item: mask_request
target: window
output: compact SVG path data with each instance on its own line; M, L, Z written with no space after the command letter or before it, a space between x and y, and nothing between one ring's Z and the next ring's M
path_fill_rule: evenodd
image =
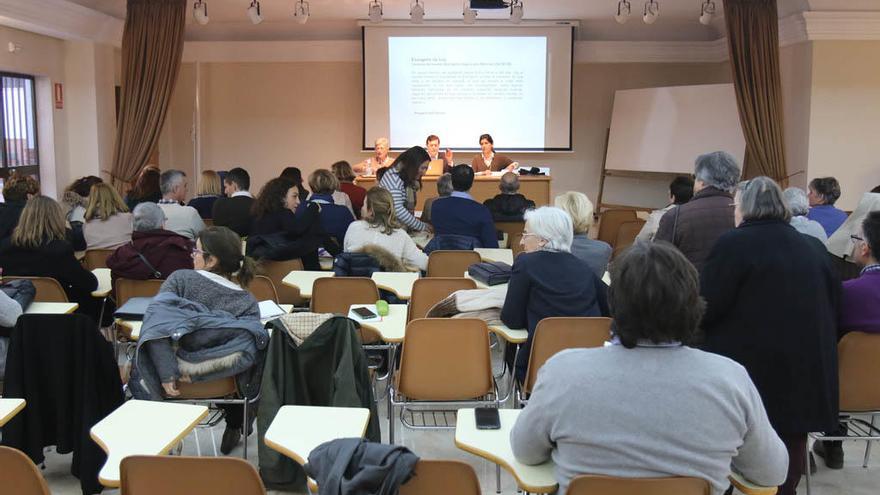
M6 176L13 170L20 174L32 175L39 178L39 162L35 97L35 84L32 76L0 72L0 128L3 139L0 149L0 167L6 169L2 175Z

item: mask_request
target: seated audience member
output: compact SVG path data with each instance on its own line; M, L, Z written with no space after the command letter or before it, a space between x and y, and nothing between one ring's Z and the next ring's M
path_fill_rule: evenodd
M116 249L107 259L107 265L111 270L112 279L122 278L139 280L168 278L175 270L192 268L192 250L193 242L187 238L164 228L166 218L162 209L154 203L144 202L135 207L132 217L133 230L130 241Z
M146 357L139 357L133 370L132 381L136 383L132 390L137 399L157 399L154 395L145 390L137 378L146 375L145 369L152 368L160 381L162 390L167 397L179 397L178 382L199 381L199 377L186 375L178 362L181 352L196 356L205 348L218 346L217 341L223 338L225 355L244 354L247 350L256 351L257 346L265 346L268 336L260 323L260 313L257 301L246 288L255 275L255 262L242 254L240 236L226 227L210 227L199 233L192 254L194 270L177 270L161 285L160 294L169 293L180 298L205 306L209 313L202 313L209 323L216 325L219 320L225 320L222 327L212 326L202 327L188 325L181 329L173 328L174 334L160 335L141 344L139 350L146 350ZM244 418L241 405L220 405L226 414L226 425L221 444L221 451L225 456L241 441ZM238 357L224 368L216 369L220 364L204 373L216 377L226 370L232 375L246 357ZM254 336L254 340L242 343L241 333ZM149 322L145 320L142 335L147 336ZM183 318L174 313L161 318ZM189 364L186 368L196 368L199 363ZM172 343L172 338L179 343L179 350ZM152 366L143 366L146 358Z
M38 181L31 176L15 174L4 182L3 195L6 202L0 203L0 240L6 239L12 235L13 231L17 225L22 211L28 199L40 194L40 187Z
M837 330L840 287L824 245L813 237L802 235L789 225L790 215L778 185L769 177L758 177L740 184L735 197L735 215L737 227L719 237L704 264L701 274L701 293L707 305L701 324L705 337L704 350L731 358L745 367L761 395L771 423L786 445L790 458L788 476L778 495L794 495L803 471L808 432L833 430L838 420Z
M76 180L65 189L60 202L66 211L66 220L72 227L74 223L83 224L85 221L84 216L89 200L89 196L92 185L104 182L101 178L94 176L87 176Z
M226 226L243 237L250 235L253 222L251 212L255 199L249 191L250 179L248 172L242 168L237 167L228 171L223 180L225 197L219 198L214 202L212 214L215 226Z
M201 174L198 185L196 197L192 198L187 205L196 209L202 219L213 219L213 206L217 199L221 197L222 192L220 175L212 170L204 170Z
M572 479L584 474L629 478L656 477L695 477L709 481L713 494L720 495L728 488L731 466L751 481L768 487L783 483L789 462L785 447L768 420L761 398L746 369L732 360L685 346L698 327L704 307L699 295L698 274L690 262L668 243L637 243L614 262L609 298L615 323L613 345L589 349L569 349L556 354L543 365L528 403L517 419L510 436L512 450L518 461L531 465L553 460L560 493L565 493Z
M856 331L880 333L880 262L878 262L880 251L880 211L873 211L867 215L862 224L861 232L853 236L854 246L853 252L855 261L861 268L860 278L843 282L839 328L841 332Z
M733 192L737 185L741 171L734 157L725 152L720 151L698 156L695 163L695 172L694 195L689 202L667 212L661 219L654 239L670 242L674 245L700 270L711 249L720 236L735 227L734 222Z
M535 208L535 203L527 198L523 195L518 193L520 186L518 175L512 172L507 172L501 178L499 182L499 188L501 193L490 199L485 200L483 204L489 208L495 222L517 222L522 221L524 212L529 209Z
M12 328L16 325L18 318L23 312L23 308L17 301L10 297L4 292L0 290L0 326L8 330ZM5 369L6 357L9 345L9 337L5 335L0 335L0 381L5 377Z
M567 213L571 218L574 230L571 251L573 255L586 263L597 277L602 278L606 271L612 252L611 246L607 243L589 238L588 233L593 221L594 206L585 194L573 190L560 195L555 198L554 205Z
M340 185L340 192L346 194L349 199L351 207L356 218L360 218L361 212L366 194L366 190L362 187L355 185L354 182L356 176L350 164L346 161L340 161L335 163L331 166L331 170L338 180Z
M307 202L298 207L303 210L307 204L315 204L319 205L321 223L323 230L335 238L341 245L348 227L354 220L354 216L347 207L334 203L333 193L338 187L338 181L330 171L325 169L318 169L309 175L309 183L312 193Z
M379 137L374 143L374 156L354 165L353 170L357 173L363 175L372 175L377 174L380 169L389 167L396 161L388 155L389 149L389 140L384 137Z
M790 223L795 229L803 234L812 236L826 244L828 237L822 225L814 220L810 220L807 216L809 212L809 203L807 195L802 189L795 187L790 187L784 190L784 198L791 213L791 219Z
M132 217L119 194L113 186L105 183L97 183L92 186L86 211L84 217L83 234L88 249L108 249L115 248L130 241L132 234Z
M321 206L317 203L310 203L300 210L299 190L293 182L285 178L276 178L267 182L260 191L252 210L254 221L252 233L248 240L248 256L261 257L265 255L255 248L261 237L277 238L269 258L273 260L286 260L300 258L306 270L320 270L318 255L318 248L323 246L327 251L334 255L338 254L342 249L326 234L321 225L320 216Z
M293 182L298 192L298 197L300 201L304 201L308 198L310 193L304 186L304 181L300 169L296 167L286 167L279 176L281 178L285 178Z
M431 219L433 204L437 199L448 197L452 194L453 190L451 173L446 172L437 178L436 185L438 196L427 198L424 203L422 213L420 219L424 222L431 223Z
M841 280L848 280L856 278L860 275L861 268L854 261L854 244L852 236L860 236L862 225L868 214L874 211L880 211L880 192L868 192L863 194L857 206L841 227L837 229L833 235L829 237L826 247Z
M500 319L510 328L527 328L529 340L521 347L515 367L516 378L522 380L525 376L534 330L542 318L561 316L608 316L606 286L593 272L589 266L571 253L573 230L571 218L565 211L554 207L543 207L526 212L524 232L521 241L524 251L515 259Z
M827 236L830 237L844 222L847 218L847 213L833 206L841 194L840 185L835 177L825 177L823 178L815 178L810 182L808 187L809 191L808 195L810 208L807 218L817 221L825 230Z
M3 270L3 275L48 277L56 279L62 286L69 300L80 304L77 312L90 315L97 320L99 305L98 300L91 297L91 292L97 288L97 280L91 272L83 267L74 254L74 248L68 240L63 209L56 201L45 196L35 196L28 200L21 214L19 222L10 238L3 241L0 247L0 266Z
M367 193L366 200L363 207L362 220L354 222L349 226L344 239L344 251L349 252L361 251L366 246L372 245L381 247L399 259L405 266L414 267L420 270L427 270L428 256L418 248L415 243L404 230L400 228L394 216L393 199L388 191L379 187L373 187Z
M131 212L136 205L142 202L149 202L158 203L162 198L162 194L160 190L160 172L159 168L153 165L147 165L140 173L133 187L128 193L124 199L126 205Z
M684 176L678 176L670 183L669 190L669 197L670 203L664 208L651 212L648 219L636 238L637 241L645 241L649 242L653 240L659 226L661 218L670 210L680 205L688 202L692 198L694 191L694 182L692 178Z
M157 203L165 214L166 220L165 225L167 229L191 239L195 238L205 227L204 223L195 208L183 205L188 189L188 181L185 173L181 171L172 169L162 173L160 188L164 197Z
M459 164L451 169L453 191L449 197L438 199L433 203L431 216L434 229L436 235L452 235L465 236L478 239L483 248L498 248L498 243L494 223L488 208L473 199L469 193L474 181L474 170L466 164Z
M417 204L417 193L421 187L421 179L427 170L429 163L429 158L427 152L419 146L414 146L402 153L380 176L377 172L378 185L391 193L394 200L396 219L409 231L429 231L430 227L414 216L415 205Z

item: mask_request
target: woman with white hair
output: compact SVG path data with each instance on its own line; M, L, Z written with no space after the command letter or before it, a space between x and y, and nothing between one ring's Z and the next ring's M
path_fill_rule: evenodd
M388 155L390 144L388 138L380 137L374 143L374 156L367 159L353 166L354 172L364 175L376 175L379 169L391 166L394 161L394 159Z
M609 314L606 297L606 287L587 264L571 253L573 228L570 216L559 207L543 207L525 212L525 226L521 241L524 251L515 260L501 316L502 321L510 328L527 328L528 339L519 352L515 368L517 378L524 379L526 370L532 338L538 322L543 318L562 316L605 316Z
M810 210L807 194L801 189L796 187L788 187L783 193L785 201L791 213L790 225L803 234L815 237L824 243L829 239L821 224L807 217Z

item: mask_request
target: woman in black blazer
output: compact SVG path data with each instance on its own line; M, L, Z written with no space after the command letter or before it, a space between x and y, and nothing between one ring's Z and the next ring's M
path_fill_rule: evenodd
M589 266L570 252L573 234L572 220L568 214L556 207L543 207L525 212L525 227L521 242L525 251L515 259L501 316L503 323L511 328L527 328L528 340L521 348L515 365L516 377L521 380L525 377L533 335L539 320L549 317L592 317L609 315L605 284L597 278Z
M837 340L836 318L840 288L824 245L816 239L800 233L789 224L790 214L778 185L769 177L758 177L740 185L735 197L735 215L737 228L721 236L714 246L703 268L701 276L701 292L708 305L701 326L705 334L705 350L726 356L742 364L748 371L762 398L771 423L789 450L790 462L788 478L779 491L779 495L794 495L802 473L808 432L831 431L836 425L838 411Z
M0 266L3 270L3 275L51 277L55 279L62 285L69 300L80 304L77 312L87 314L96 318L100 309L100 300L91 297L91 292L97 288L97 279L92 273L84 268L74 255L74 249L68 240L63 210L55 200L45 196L35 196L27 201L13 234L0 245Z

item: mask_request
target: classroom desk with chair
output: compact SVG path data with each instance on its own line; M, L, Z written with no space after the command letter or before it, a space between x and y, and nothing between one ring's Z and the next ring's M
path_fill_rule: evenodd
M0 428L4 425L22 410L23 410L26 405L26 400L19 398L0 398Z
M383 342L391 344L398 344L403 342L407 323L407 304L389 304L389 314L376 321L363 321L359 319L355 319L361 326L372 329L379 334ZM353 304L350 309L365 307L375 312L376 310L375 305L361 304Z
M91 293L92 297L99 298L105 298L109 296L112 290L111 271L109 268L97 268L92 270L92 272L98 280L98 286L96 290Z
M78 303L72 302L32 302L25 311L24 314L70 314L78 309Z
M209 413L206 406L155 401L129 400L91 428L90 436L107 454L107 461L99 473L99 482L106 487L120 487L120 463L124 457L132 455L158 455L165 454L183 439Z
M490 248L476 248L473 250L479 254L484 262L502 262L512 266L514 261L514 258L512 249Z
M335 276L334 272L322 271L313 271L297 270L291 272L282 279L282 283L288 286L294 287L299 289L301 297L307 299L311 299L313 285L316 279Z
M420 278L420 272L374 272L371 277L379 289L383 289L393 293L397 297L402 300L409 300L411 297L413 284Z

